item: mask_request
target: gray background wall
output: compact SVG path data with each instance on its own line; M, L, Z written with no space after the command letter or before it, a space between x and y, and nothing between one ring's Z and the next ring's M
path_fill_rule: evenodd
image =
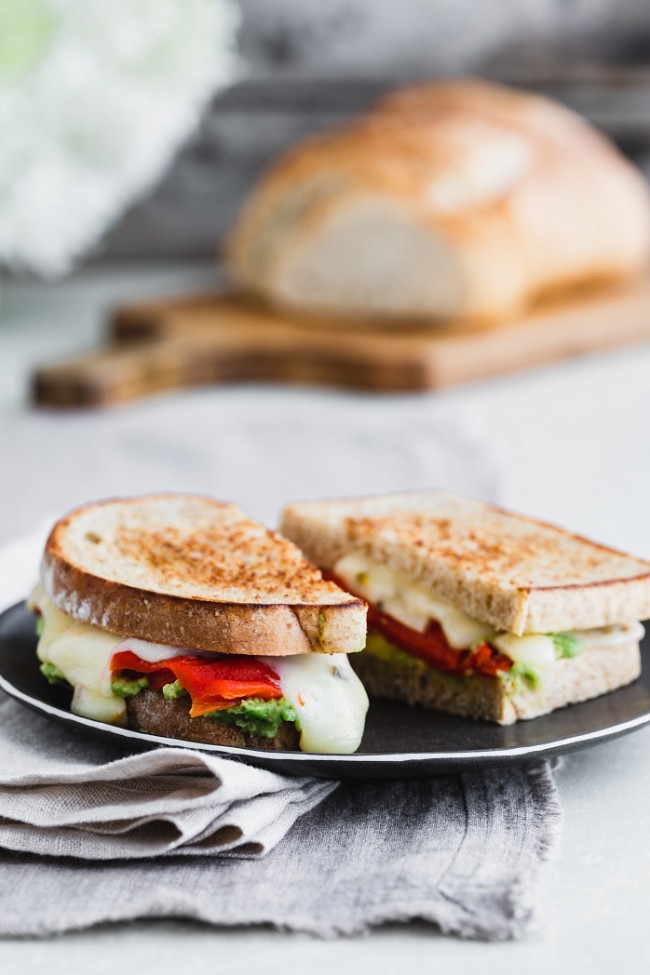
M612 134L629 153L650 170L650 3L646 0L241 0L242 20L240 44L244 62L244 79L215 99L197 131L152 196L131 209L90 259L209 256L231 221L249 187L272 158L299 137L340 122L361 110L389 86L421 77L472 72L544 90L579 109Z

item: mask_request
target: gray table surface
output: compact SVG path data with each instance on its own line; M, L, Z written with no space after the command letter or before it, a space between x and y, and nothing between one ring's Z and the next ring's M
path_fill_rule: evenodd
M565 758L557 776L564 813L560 853L545 873L540 931L522 943L488 945L441 937L424 925L390 926L368 936L330 942L258 929L216 931L183 922L144 922L66 935L49 941L0 941L0 970L10 973L113 973L121 967L174 974L189 964L200 970L237 971L244 964L261 972L305 970L315 975L336 969L381 975L403 966L459 973L524 971L531 975L559 970L605 975L620 967L632 975L650 971L650 944L645 927L650 900L650 774L650 728ZM479 421L507 474L509 503L650 558L650 439L647 435L650 410L650 346L641 346L430 396L429 406ZM9 417L20 410L30 364L91 344L100 332L102 311L116 298L200 287L214 283L214 270L208 266L137 267L93 271L59 285L6 282L0 293L0 416ZM0 541L25 528L0 502ZM390 399L377 398L377 410L390 410ZM253 388L250 393L264 397L266 391ZM34 520L46 513L33 511Z

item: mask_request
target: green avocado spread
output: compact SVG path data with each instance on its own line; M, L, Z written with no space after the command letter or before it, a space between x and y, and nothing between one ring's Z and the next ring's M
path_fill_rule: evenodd
M285 721L294 722L299 730L298 718L293 706L284 698L269 700L254 697L242 700L239 704L229 708L208 713L206 717L231 726L236 726L251 736L256 737L272 738L276 735L280 726Z
M427 664L420 659L402 650L387 640L379 633L375 631L370 631L367 636L365 652L387 664L403 669L408 668L412 670L427 670Z
M162 691L163 697L167 700L175 700L187 694L187 692L178 679L163 686Z
M585 648L584 642L578 638L568 633L556 633L551 635L554 643L556 659L569 658L574 658L584 652Z
M48 662L42 662L39 667L40 671L50 684L57 685L62 685L69 686L69 685L63 674L57 666Z
M117 696L123 698L130 698L136 696L140 691L149 687L149 679L145 676L135 679L130 679L123 677L116 676L112 678L111 687L112 693Z

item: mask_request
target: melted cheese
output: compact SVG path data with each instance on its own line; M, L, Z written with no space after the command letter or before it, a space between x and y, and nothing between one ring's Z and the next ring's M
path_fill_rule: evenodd
M293 706L298 716L301 730L300 748L305 752L351 754L358 748L362 738L369 701L364 687L352 669L347 655L314 653L287 657L263 657L257 658L268 663L279 675L283 694Z
M123 639L89 624L78 622L58 609L39 585L30 596L29 606L41 613L44 623L37 650L39 660L55 665L74 689L71 710L76 714L106 723L123 724L126 719L126 707L124 699L112 694L110 664L113 653L129 649L142 659L154 663L193 651L132 638ZM345 654L308 654L288 657L258 657L263 662L268 663L279 676L283 694L293 706L299 718L301 730L301 748L305 751L320 753L334 752L344 754L354 752L359 746L363 732L368 703L366 692L353 670Z
M39 585L30 596L30 607L39 610L43 620L43 628L37 647L37 654L41 662L54 664L74 689L71 711L84 717L116 724L124 724L126 717L126 706L124 700L113 695L111 691L110 660L121 638L91 625L74 620L56 607Z
M352 553L337 561L333 572L354 592L400 622L419 632L424 632L432 620L439 624L449 645L456 649L467 649L482 639L490 643L516 663L521 663L542 671L554 664L557 658L552 636L544 634L527 634L523 636L497 632L494 627L473 618L410 582L404 575L372 562L364 555ZM609 647L640 639L644 636L643 626L637 622L595 629L572 631L570 635L582 641L586 648Z
M480 640L490 641L495 634L494 627L475 619L411 582L403 575L371 562L364 556L353 553L339 560L334 568L334 573L353 591L405 625L419 632L424 632L432 619L438 622L450 646L456 649L465 649Z
M556 663L555 645L552 636L532 634L519 637L511 634L505 633L494 638L491 642L496 648L516 663L520 663L539 671L545 671Z
M93 692L82 685L78 683L74 688L71 706L73 713L105 723L121 725L125 723L126 713L126 708L124 700L114 695L105 695Z
M646 633L644 627L639 621L631 623L605 627L599 629L571 631L571 635L581 640L590 647L611 647L635 641L640 642Z

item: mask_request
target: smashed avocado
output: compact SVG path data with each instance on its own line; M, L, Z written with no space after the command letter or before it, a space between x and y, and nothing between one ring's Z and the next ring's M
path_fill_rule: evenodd
M69 686L68 682L59 668L55 665L49 662L42 662L39 667L40 671L50 684L55 685L60 685Z
M585 649L585 645L582 640L568 633L557 633L552 635L556 657L557 659L568 658L573 658L580 655Z
M421 669L427 670L427 665L421 660L394 645L377 632L371 631L367 637L365 652L377 658L383 662L400 668Z
M189 693L184 689L179 680L176 680L167 684L162 687L162 691L163 697L167 700L175 700Z
M149 687L149 682L148 678L144 676L136 679L130 679L123 677L113 677L111 684L111 689L113 694L122 698L130 698L136 696L140 691Z
M258 698L248 698L233 707L208 713L206 717L228 725L237 727L253 737L273 738L277 733L283 721L294 722L299 729L298 717L292 705L284 698L269 700Z
M515 663L508 671L499 671L497 676L507 684L508 693L512 695L527 689L539 689L542 685L542 675L540 671L524 663Z

